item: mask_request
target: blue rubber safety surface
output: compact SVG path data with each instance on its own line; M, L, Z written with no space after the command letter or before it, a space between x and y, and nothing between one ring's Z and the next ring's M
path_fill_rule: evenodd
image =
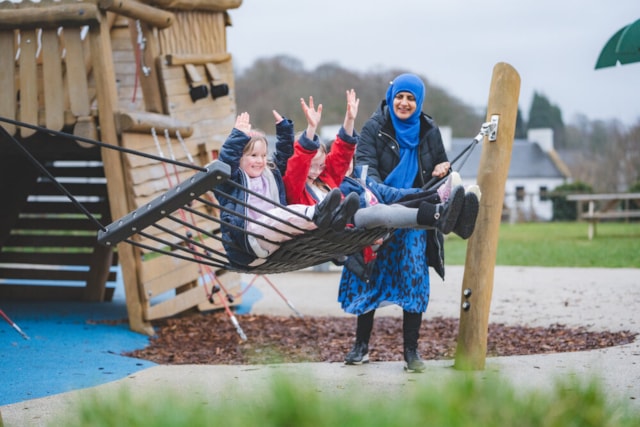
M0 301L0 309L31 338L27 341L6 321L0 317L0 406L99 385L124 378L136 372L157 365L150 361L122 356L122 353L144 348L149 342L149 337L129 330L124 292L122 284L116 284L113 300L105 303ZM235 314L249 313L253 303L262 297L260 291L253 286L243 296L242 303L235 307ZM102 321L117 321L110 324Z

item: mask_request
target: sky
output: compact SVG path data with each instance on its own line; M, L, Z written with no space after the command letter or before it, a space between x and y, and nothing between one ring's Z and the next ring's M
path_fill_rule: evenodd
M519 106L526 121L535 91L542 94L562 111L564 123L571 123L577 115L584 115L590 120L618 120L629 126L640 122L640 62L595 70L595 64L602 48L619 29L640 19L640 0L597 0L483 0L396 0L390 1L356 0L244 0L239 8L228 10L233 25L227 28L227 49L232 54L235 67L241 70L252 65L255 60L284 54L300 60L309 72L322 63L335 63L349 70L365 72L380 69L404 69L424 76L429 84L436 85L482 113L486 108L494 65L504 62L512 66L521 77Z

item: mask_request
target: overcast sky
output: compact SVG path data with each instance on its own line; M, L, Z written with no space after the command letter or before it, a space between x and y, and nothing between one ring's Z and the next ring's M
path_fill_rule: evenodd
M640 63L594 70L598 55L606 43L619 29L640 19L640 0L524 0L520 1L508 0L397 0L387 1L365 0L245 0L238 9L228 10L234 26L228 28L228 49L233 55L236 67L243 69L251 65L256 59L284 54L300 59L308 71L326 62L334 62L345 68L360 71L394 68L402 68L422 75L464 102L483 111L486 106L494 65L505 61L517 70L521 79L519 104L526 120L534 91L541 93L562 110L565 123L569 123L578 112L592 119L618 119L629 126L640 121Z

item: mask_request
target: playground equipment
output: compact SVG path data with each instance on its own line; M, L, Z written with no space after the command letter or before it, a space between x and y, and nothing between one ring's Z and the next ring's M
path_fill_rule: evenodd
M177 159L202 166L210 162L231 129L236 113L232 59L226 48L226 26L231 25L227 10L239 7L242 0L86 0L0 2L0 116L33 126L21 126L4 120L0 125L43 165L51 175L42 172L4 136L0 136L0 194L4 205L0 217L0 298L54 300L110 301L113 291L106 283L115 279L115 266L119 263L124 284L130 329L152 335L151 321L196 308L202 310L228 307L241 301L227 298L239 288L239 274L215 268L204 277L196 264L185 260L149 256L148 251L124 243L115 248L97 244L95 227L55 188L54 181L62 182L92 214L105 223L138 208L172 186L170 181L185 178L186 168L165 170L166 162L110 150L87 143L83 138L148 153L158 153L153 130L170 142ZM78 140L64 139L41 128L76 135ZM209 293L218 289L211 303ZM208 210L204 205L193 209Z

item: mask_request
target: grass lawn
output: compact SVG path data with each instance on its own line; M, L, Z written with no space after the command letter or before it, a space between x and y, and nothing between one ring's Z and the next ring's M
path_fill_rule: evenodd
M605 222L597 225L597 233L593 240L589 241L587 235L588 224L581 222L550 222L539 223L501 224L498 245L496 265L561 267L640 268L640 223ZM452 233L446 236L445 245L445 264L450 265L464 265L466 256L467 242Z

